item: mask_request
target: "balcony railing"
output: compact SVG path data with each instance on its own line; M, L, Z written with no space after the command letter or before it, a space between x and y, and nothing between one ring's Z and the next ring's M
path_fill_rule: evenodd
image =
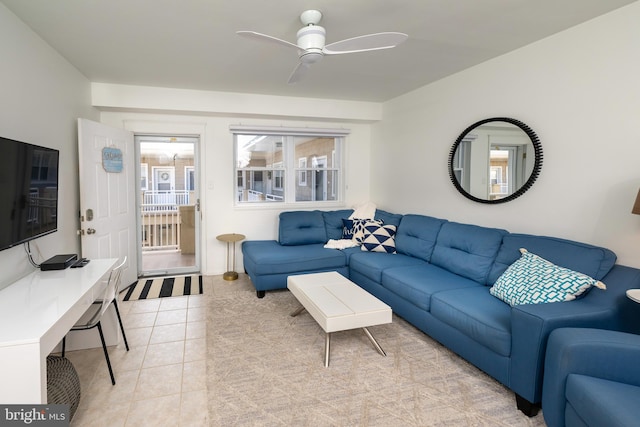
M186 190L165 191L153 190L143 191L142 200L143 211L166 210L177 210L177 206L193 204L190 202L191 196L190 192Z
M190 205L191 194L187 191L145 191L142 196L141 213L142 251L170 250L178 250L181 246L181 239L182 227L184 222L181 214L180 206Z
M246 201L250 202L263 201L278 201L280 202L284 200L283 196L276 195L267 193L268 194L254 190L250 190L252 189L247 190L239 189L238 192L238 201Z

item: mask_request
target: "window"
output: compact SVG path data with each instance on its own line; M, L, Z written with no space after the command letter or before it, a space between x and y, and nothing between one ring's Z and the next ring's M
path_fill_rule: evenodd
M299 175L298 182L300 186L306 186L307 184L307 178L306 180L307 174L306 170L307 166L307 159L306 157L302 157L298 159L298 169L300 170Z
M510 175L510 170L515 169L511 166L516 156L517 147L504 147L506 146L497 147L492 145L490 151L490 186L489 191L490 195L500 195L504 197L512 192L512 188L513 180Z
M185 184L184 186L185 190L190 191L194 191L195 189L195 167L193 166L186 166L185 169Z
M284 188L284 179L283 166L283 162L278 162L273 165L274 169L273 175L274 189L280 192L282 192Z
M344 137L348 132L341 130L336 132L301 130L299 134L295 129L278 132L268 129L263 131L259 128L247 130L232 127L235 148L236 204L265 203L337 202L341 200L343 171L341 166L342 148Z
M140 164L141 168L141 190L148 190L148 164L146 163L142 163Z

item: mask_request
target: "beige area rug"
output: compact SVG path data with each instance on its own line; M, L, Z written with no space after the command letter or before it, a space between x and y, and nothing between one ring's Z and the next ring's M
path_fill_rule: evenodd
M213 279L213 287L205 286L205 293L209 309L207 321L207 379L210 426L491 426L545 426L542 413L530 419L517 410L513 393L488 376L395 315L392 324L370 327L371 331L387 354L384 358L373 347L361 330L339 332L332 335L330 367L323 367L324 333L306 311L294 318L289 314L299 306L294 296L287 290L267 292L266 297L259 300L246 275L241 274L239 281L231 282Z

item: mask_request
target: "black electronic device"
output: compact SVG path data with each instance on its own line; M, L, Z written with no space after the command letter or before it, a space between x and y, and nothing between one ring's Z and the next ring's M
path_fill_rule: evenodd
M0 251L56 231L58 223L58 184L59 150L39 146L6 138L0 137Z
M65 269L74 263L77 259L77 254L62 254L60 255L56 255L40 264L41 271L60 270Z
M75 261L71 264L71 268L79 268L83 267L89 263L90 261L89 259L85 258L81 258Z

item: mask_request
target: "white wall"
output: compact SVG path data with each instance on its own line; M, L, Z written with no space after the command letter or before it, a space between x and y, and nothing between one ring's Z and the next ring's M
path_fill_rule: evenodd
M510 231L557 236L605 246L615 251L621 264L640 266L640 217L630 213L640 182L640 5L638 2L385 103L382 120L373 129L371 180L372 199L391 211L421 213L456 221L506 228ZM543 148L544 160L540 177L530 190L521 197L505 204L489 205L475 203L461 196L450 182L447 166L449 150L460 133L475 121L496 116L510 117L523 121L538 134Z
M78 253L79 242L76 236L79 206L78 195L76 118L81 117L98 120L98 113L90 105L90 82L10 12L4 5L0 4L0 95L0 136L58 149L60 150L60 166L58 228L57 232L33 241L31 245L32 252L42 255L36 258L37 263L59 253ZM22 245L0 252L0 288L31 271L24 249Z
M59 232L36 240L31 248L43 259L55 254L80 251L76 234L78 205L76 117L83 117L142 132L169 132L177 130L203 130L202 179L204 206L204 273L217 274L225 270L224 247L214 236L232 231L246 234L250 239L275 238L279 209L240 209L233 206L232 138L228 130L230 124L262 124L272 126L348 127L353 132L347 139L347 207L370 199L389 211L422 213L470 223L507 228L511 231L559 236L606 246L617 252L621 263L640 267L640 217L629 213L640 182L637 163L640 158L640 56L637 48L640 44L640 1L626 7L383 104L246 95L224 96L196 91L168 90L133 87L114 87L95 84L92 101L89 81L0 4L0 94L0 135L61 150ZM476 120L503 115L524 121L538 133L544 149L544 162L539 180L524 196L510 203L492 206L473 203L459 195L450 183L447 170L447 153L460 132ZM0 252L0 287L31 271L22 246ZM148 113L104 111L100 117L91 103L106 109L152 110Z
M224 110L224 106L209 105L210 114L204 115L185 114L179 115L157 112L151 113L106 111L101 114L101 123L130 130L136 133L192 134L201 135L201 178L200 182L203 217L201 234L202 264L202 274L222 274L226 269L226 244L216 240L217 235L234 232L243 234L252 240L277 238L278 215L282 210L302 209L298 206L238 207L234 206L235 189L233 139L228 126L240 124L272 126L343 128L349 129L350 133L346 140L346 202L339 206L332 204L327 210L353 206L368 200L369 190L369 164L370 124L352 120L332 121L305 118L275 119L260 111L248 118L243 115L234 115ZM290 104L292 100L272 96L270 104L276 110L291 110L293 115L297 108ZM145 94L126 104L128 108L142 105L149 96L154 97L165 89L150 92L145 88ZM242 271L243 267L241 251L238 243L236 271ZM193 92L186 100L193 101L211 93ZM120 98L122 87L113 87L112 96L108 99ZM173 104L162 107L171 110L187 107ZM102 105L107 101L102 94L99 100L93 101ZM130 95L139 89L132 86L132 91L125 91ZM251 95L244 95L251 105ZM298 108L299 113L312 109ZM345 112L340 114L347 117L351 114ZM250 112L255 106L244 109Z

